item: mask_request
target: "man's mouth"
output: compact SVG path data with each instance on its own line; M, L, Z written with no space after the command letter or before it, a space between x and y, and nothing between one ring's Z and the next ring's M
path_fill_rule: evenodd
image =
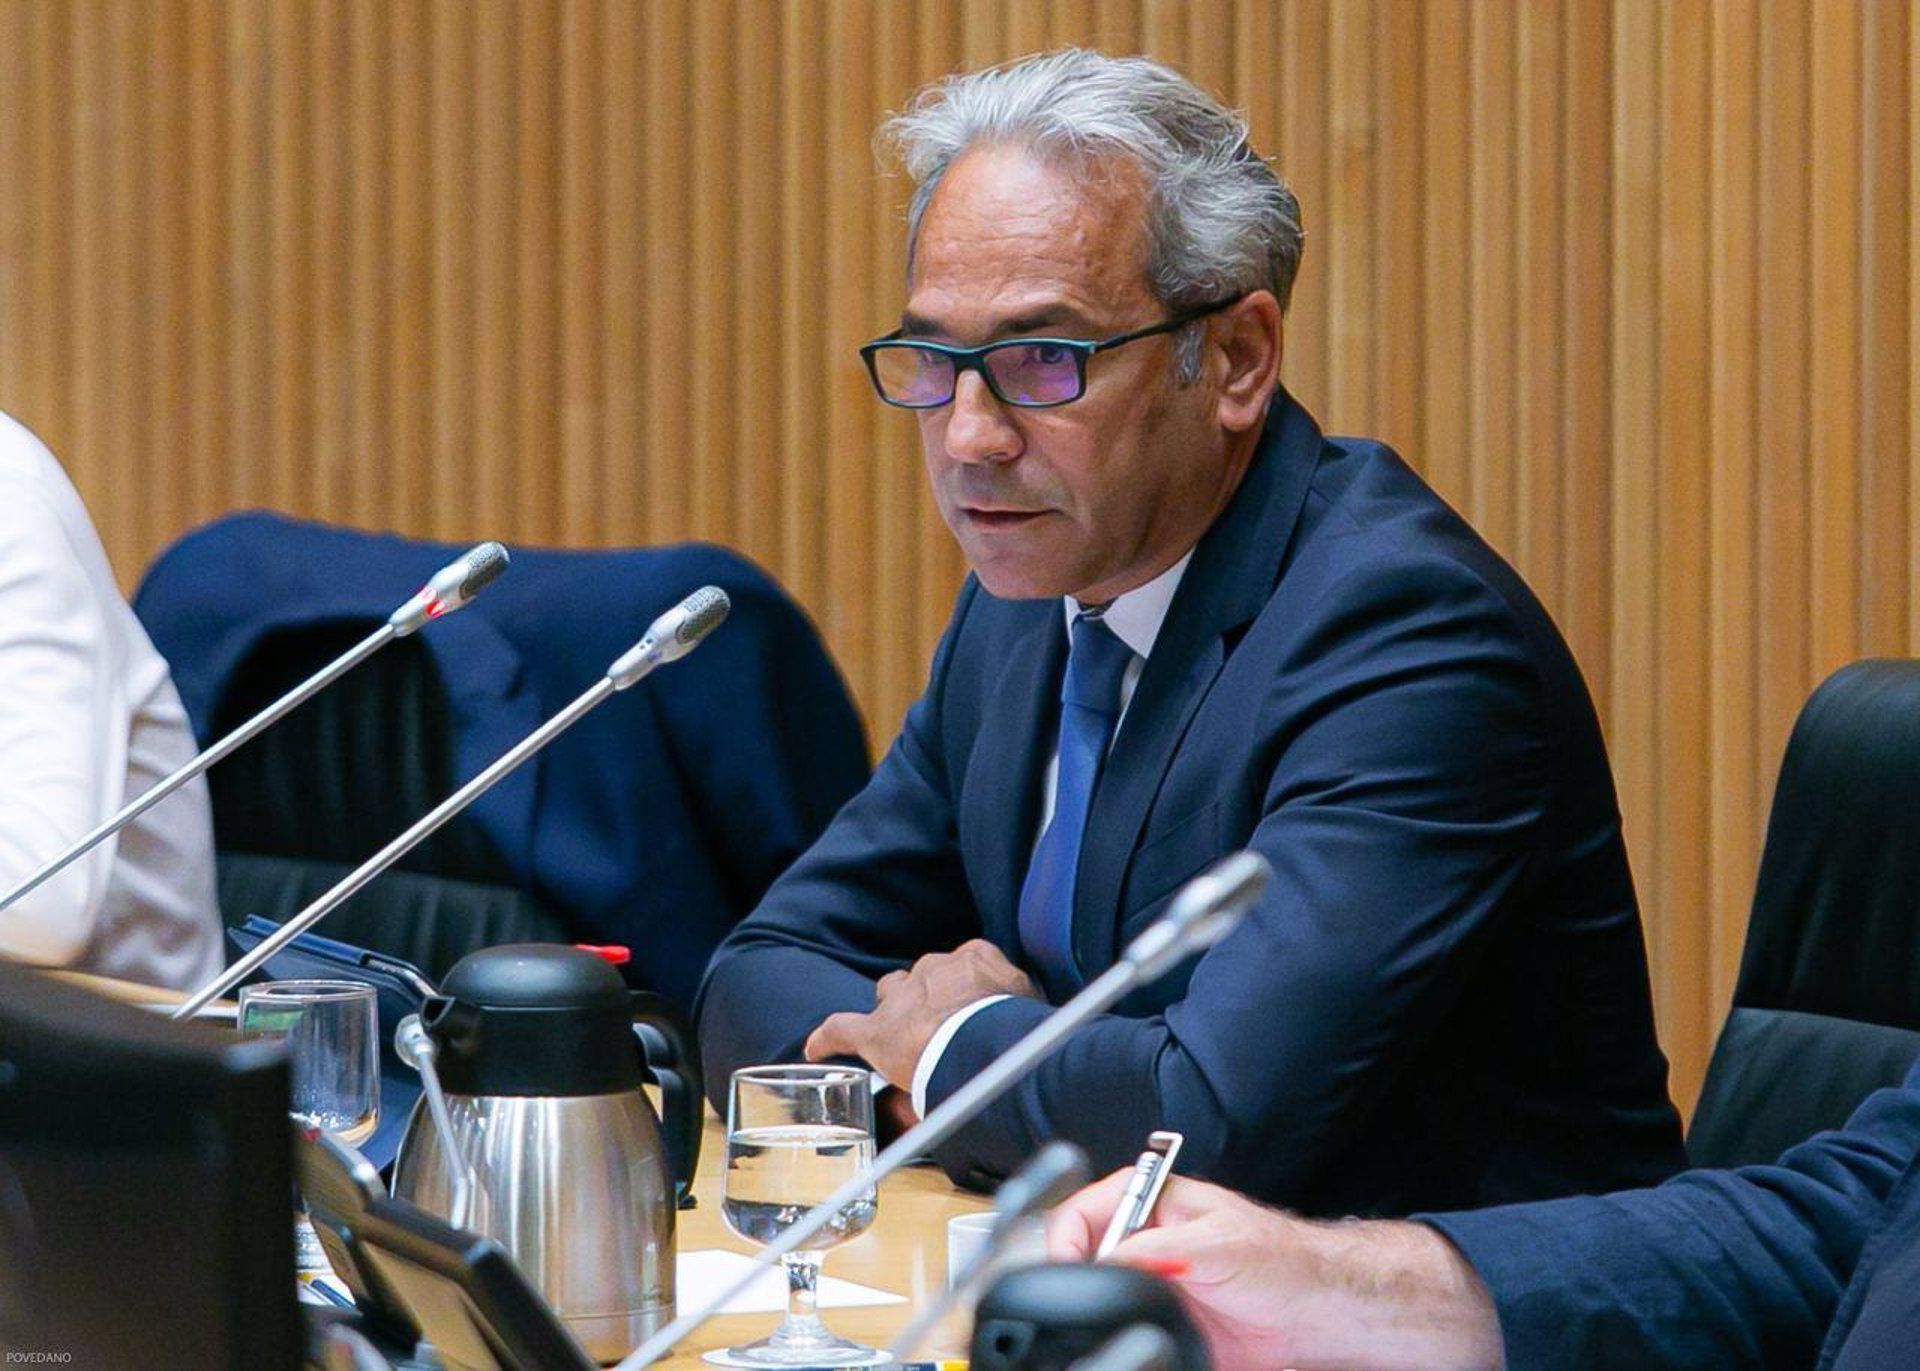
M1039 518L1048 511L1042 510L999 508L963 507L963 513L971 524L986 529L1003 529L1012 528Z

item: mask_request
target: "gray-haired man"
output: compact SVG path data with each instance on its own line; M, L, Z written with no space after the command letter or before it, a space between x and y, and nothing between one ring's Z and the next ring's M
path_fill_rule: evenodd
M914 179L907 298L899 329L862 349L881 399L916 410L933 497L973 566L920 698L872 780L715 955L699 1004L708 1075L718 1099L732 1068L777 1059L858 1057L893 1084L882 1105L896 1124L935 1104L1111 961L1185 879L1227 851L1250 845L1270 858L1278 878L1253 917L1194 966L1118 1006L941 1150L955 1178L981 1182L1012 1169L1044 1138L1071 1137L1108 1165L1133 1156L1150 1128L1182 1129L1192 1170L1312 1210L1381 1212L1551 1194L1661 1178L1683 1159L1651 1020L1642 940L1600 736L1579 671L1522 582L1394 454L1372 441L1327 439L1278 385L1285 304L1302 245L1297 206L1230 112L1166 67L1072 50L936 84L887 130Z

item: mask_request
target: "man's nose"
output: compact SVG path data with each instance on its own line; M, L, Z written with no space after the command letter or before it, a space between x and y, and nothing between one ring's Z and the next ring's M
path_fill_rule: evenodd
M957 375L951 411L945 429L945 449L952 460L964 463L977 463L1008 460L1018 455L1023 445L1019 430L1011 423L1005 405L995 397L978 371L966 370Z

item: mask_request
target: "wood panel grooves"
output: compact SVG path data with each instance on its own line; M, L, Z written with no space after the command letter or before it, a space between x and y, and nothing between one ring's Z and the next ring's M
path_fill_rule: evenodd
M1329 429L1388 439L1519 565L1567 633L1607 731L1652 946L1656 997L1679 1096L1690 1101L1733 981L1775 773L1793 715L1820 676L1853 655L1910 653L1920 638L1920 234L1920 84L1913 77L1920 4L1837 0L927 0L536 0L478 7L463 0L0 0L0 406L40 431L69 465L128 584L164 542L220 511L256 504L422 536L599 546L703 538L739 548L776 574L817 620L883 747L920 684L964 567L924 489L913 421L873 402L853 350L899 311L905 183L875 167L871 131L925 79L1067 42L1173 59L1238 107L1301 199L1309 239L1287 326L1285 381Z

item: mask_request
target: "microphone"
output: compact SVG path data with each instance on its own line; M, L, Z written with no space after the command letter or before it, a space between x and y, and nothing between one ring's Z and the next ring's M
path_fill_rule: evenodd
M1026 1218L1044 1212L1085 1185L1090 1178L1090 1167L1084 1151L1070 1141L1054 1140L996 1190L994 1202L996 1219L989 1239L998 1239Z
M408 636L430 621L462 608L486 585L503 572L509 561L507 549L496 541L478 545L439 571L407 602L393 612L388 621L398 637Z
M1 911L50 879L134 819L258 735L263 730L389 643L413 633L426 623L462 607L505 569L510 559L506 548L496 541L479 544L436 573L422 589L389 616L385 624L109 817L68 849L0 897Z
M1135 1323L1111 1338L1092 1354L1074 1363L1070 1371L1178 1371L1180 1364L1179 1349L1174 1340L1165 1330L1154 1324Z
M395 1031L394 1046L401 1060L420 1075L433 1124L452 1176L448 1222L455 1227L465 1227L469 1222L474 1169L460 1146L437 1070L438 1046L423 1024L419 1013L410 1013L401 1020Z
M625 689L661 665L677 660L690 652L728 616L731 603L724 592L713 585L696 591L652 623L640 641L609 668L607 674L617 689Z
M995 1218L985 1241L941 1297L925 1309L891 1342L888 1351L896 1362L905 1362L908 1354L950 1310L976 1297L992 1271L993 1264L1026 1220L1045 1211L1079 1189L1090 1179L1090 1168L1083 1150L1064 1139L1050 1142L997 1190L994 1199Z
M1174 1286L1140 1269L1105 1263L1074 1262L1037 1265L1010 1272L995 1281L978 1302L967 1358L975 1371L1208 1371L1211 1362L1203 1335ZM1139 1336L1142 1325L1159 1337Z
M923 1119L882 1151L867 1168L856 1174L761 1249L737 1278L697 1309L675 1319L634 1350L614 1371L642 1371L746 1288L760 1270L799 1247L894 1171L946 1140L1064 1043L1071 1033L1135 989L1224 937L1264 890L1272 871L1263 856L1242 850L1221 860L1182 887L1163 915L1133 940L1113 965L1004 1052Z
M255 971L284 946L320 920L613 693L625 690L663 663L685 655L725 619L730 604L724 592L710 585L697 591L654 622L639 644L616 661L591 687L522 740L177 1007L171 1016L176 1020L191 1017ZM670 644L643 655L650 640L671 639Z

